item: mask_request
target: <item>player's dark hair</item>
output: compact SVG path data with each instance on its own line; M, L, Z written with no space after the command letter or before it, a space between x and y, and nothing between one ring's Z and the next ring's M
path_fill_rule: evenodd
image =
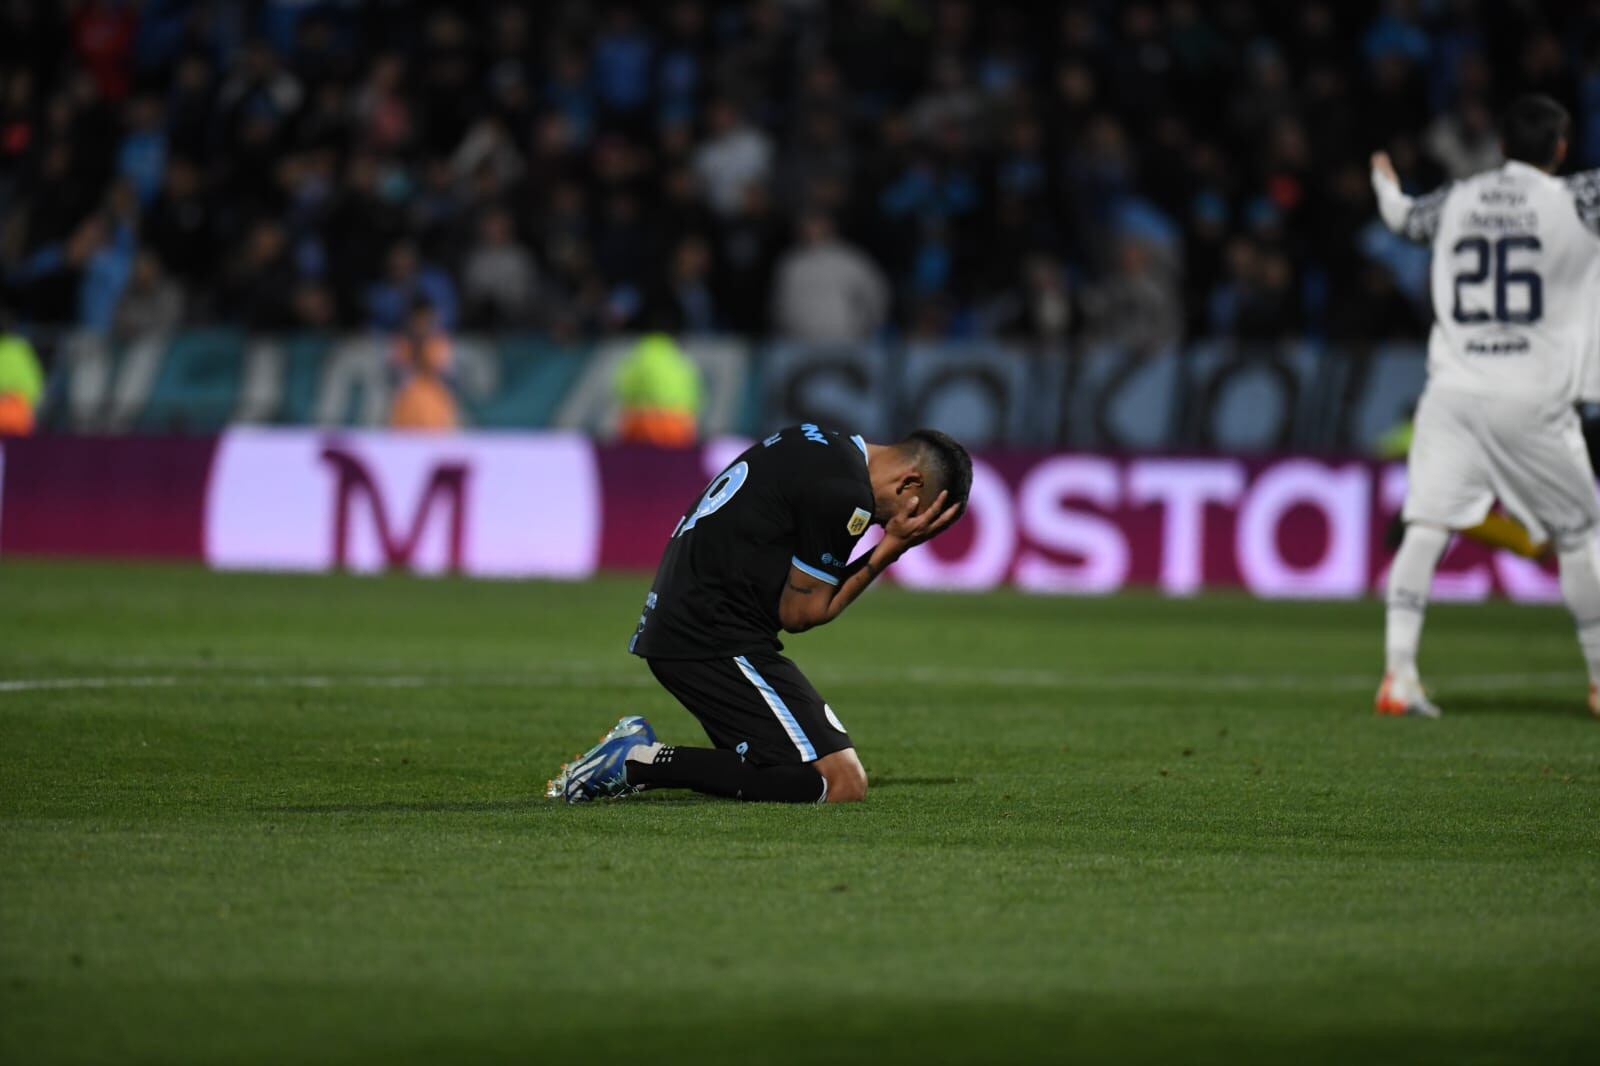
M1549 167L1557 162L1557 146L1560 141L1567 138L1571 122L1569 113L1562 105L1547 95L1529 94L1516 99L1503 114L1500 124L1502 150L1506 158L1521 161L1540 168Z
M923 467L924 475L949 494L946 504L958 503L964 506L969 496L972 479L972 461L966 449L952 437L938 430L922 428L914 431L901 443L901 447L916 455L919 464Z

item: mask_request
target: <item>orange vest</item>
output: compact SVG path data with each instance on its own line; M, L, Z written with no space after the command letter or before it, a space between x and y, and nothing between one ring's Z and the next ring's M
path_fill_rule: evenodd
M409 430L446 431L458 428L460 423L455 398L440 377L450 366L453 356L449 340L439 333L424 339L419 351L410 338L403 338L397 343L391 358L409 372L392 399L390 422L392 428Z
M695 444L697 437L697 425L694 413L673 410L632 408L622 411L619 424L619 439L624 442L650 444L663 447L689 447Z
M33 408L22 395L12 393L0 394L0 436L26 436L31 434L35 425Z
M437 377L417 375L411 378L398 389L392 402L390 426L397 429L442 431L453 430L460 425L455 401L448 388Z

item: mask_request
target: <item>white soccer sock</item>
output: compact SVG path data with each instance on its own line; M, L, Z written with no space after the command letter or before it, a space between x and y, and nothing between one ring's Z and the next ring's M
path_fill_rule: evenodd
M1559 558L1560 583L1564 600L1572 613L1591 682L1600 682L1600 539L1591 533L1577 546L1560 549Z
M1416 660L1427 603L1435 570L1449 542L1450 534L1441 528L1410 523L1390 569L1386 598L1386 634L1385 639L1386 671L1398 679L1413 680L1417 677Z

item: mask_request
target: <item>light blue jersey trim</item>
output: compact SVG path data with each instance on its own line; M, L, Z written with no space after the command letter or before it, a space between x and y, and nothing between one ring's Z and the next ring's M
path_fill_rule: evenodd
M862 436L858 434L850 436L850 439L860 450L864 460L868 458L867 445Z
M840 582L839 578L807 564L796 557L792 557L792 565L803 572L836 587Z
M817 758L814 748L781 698L744 656L737 656L733 660L742 673L758 690L766 703L778 719L805 762L814 762Z

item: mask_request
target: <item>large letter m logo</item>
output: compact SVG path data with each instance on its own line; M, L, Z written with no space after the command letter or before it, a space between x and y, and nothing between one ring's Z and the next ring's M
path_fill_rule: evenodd
M357 498L365 498L385 565L389 568L410 568L436 502L448 509L448 569L458 573L463 567L463 551L468 467L459 463L440 463L433 468L426 482L408 526L398 529L391 525L380 485L359 457L333 446L323 448L321 458L332 467L336 478L333 535L334 564L341 569L348 568L352 521Z

